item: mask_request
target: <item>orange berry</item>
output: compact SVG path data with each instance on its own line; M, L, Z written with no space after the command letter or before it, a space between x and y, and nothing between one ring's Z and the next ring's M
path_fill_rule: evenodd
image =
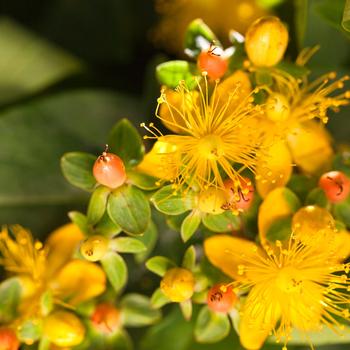
M103 185L113 189L121 186L126 180L126 173L124 164L122 160L116 155L112 153L107 153L107 148L106 151L102 153L102 155L98 157L94 164L93 169L93 174L97 182Z
M234 209L244 211L248 210L251 206L254 198L254 188L250 179L244 177L240 179L240 186L235 185L233 180L229 179L225 180L224 184L227 192L227 196L229 204Z
M119 328L120 324L120 311L111 304L106 303L102 303L97 305L94 312L91 317L91 321L96 328L101 332L106 334L115 332Z
M231 286L226 286L221 284L217 284L212 287L209 291L207 297L207 301L208 307L212 310L216 312L227 313L233 308L237 301L237 295L233 291Z
M0 349L3 350L17 350L19 347L19 342L15 333L12 329L4 327L0 329Z
M323 189L325 193L328 200L333 203L337 203L343 201L348 197L350 190L350 181L345 175L345 174L339 171L332 171L326 173L322 175L319 181L319 187Z
M204 51L199 54L197 64L201 72L207 72L208 77L214 80L221 78L226 72L228 68L228 60L219 55L215 53L215 48L210 47L208 51Z

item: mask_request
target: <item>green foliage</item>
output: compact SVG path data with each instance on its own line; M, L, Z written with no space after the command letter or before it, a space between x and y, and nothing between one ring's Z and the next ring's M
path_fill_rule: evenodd
M181 81L184 81L189 89L193 89L197 84L195 78L198 74L196 66L192 63L185 61L178 60L174 61L169 61L161 64L157 66L156 71L156 75L158 80L161 85L165 85L169 88L174 89L178 86Z
M174 262L167 258L162 256L157 256L150 258L146 263L146 265L147 269L160 276L161 277L163 277L168 269L172 268L176 266Z
M199 211L193 210L183 221L181 227L181 236L184 242L187 242L193 235L199 227L199 226L201 222L201 214Z
M72 211L68 213L68 215L72 222L79 227L79 228L84 234L89 235L91 232L91 227L88 222L88 218L83 214L77 211Z
M135 255L135 260L140 263L146 260L153 250L156 244L158 236L158 232L157 227L152 220L150 223L148 227L142 236L135 237L135 240L136 239L143 243L146 248L146 250Z
M110 248L115 251L119 253L134 253L132 254L144 252L146 250L146 246L139 240L135 238L125 237L117 237L119 238L114 238L110 243Z
M101 263L105 271L109 281L113 287L116 292L120 292L125 285L127 281L128 272L127 271L127 267L122 257L118 254L114 252L109 252L101 259Z
M0 322L5 323L11 321L17 314L17 309L20 301L21 291L21 286L19 280L16 278L10 278L3 281L0 285Z
M350 197L348 197L345 201L338 203L334 205L334 215L336 219L342 222L346 225L347 228L350 228Z
M344 9L342 21L342 25L345 30L349 32L350 32L350 1L348 0L346 0L346 3Z
M17 329L17 336L20 341L26 343L31 343L36 341L39 340L42 335L42 322L38 319L26 319Z
M189 270L193 270L195 266L196 258L196 253L195 249L193 245L189 246L185 252L182 263L182 267L183 267Z
M107 203L108 197L111 191L108 187L102 186L97 187L91 196L88 207L87 212L87 219L89 224L94 225L98 223L100 221L104 214L106 210Z
M149 203L143 192L133 186L125 185L114 190L110 195L108 200L107 209L110 218L128 234L135 235L143 234L146 230L149 224L151 215Z
M214 312L210 310L206 305L200 311L195 325L194 334L197 341L201 343L214 343L220 341L228 335L231 328L229 319L226 314Z
M292 219L291 217L283 217L285 218L276 219L271 225L268 230L266 234L266 239L272 243L275 243L277 240L282 241L287 240L290 236L292 231L291 227Z
M96 185L96 181L92 173L92 169L94 164L96 160L96 157L90 154L81 152L71 152L65 154L61 159L61 168L64 175L67 180L73 185L87 191L92 191Z
M138 132L130 122L130 121L126 119L122 119L113 127L109 135L108 144L110 152L115 154L119 156L123 161L126 168L130 168L135 166L140 163L143 157L144 153L144 146L141 138Z
M240 220L239 216L235 215L230 211L225 211L224 213L216 215L211 214L207 214L202 217L202 221L205 226L206 227L210 230L214 232L222 233L224 232L228 232L239 229L240 225Z
M122 315L123 325L127 327L139 327L143 326L150 325L160 320L161 315L160 311L151 307L150 299L142 295L138 294L129 294L124 296L121 302L122 311Z
M305 204L308 205L316 205L320 207L326 208L328 205L328 200L323 189L319 188L315 188L307 196Z
M151 197L151 201L154 205L158 211L168 215L178 215L192 209L193 204L194 200L193 193L189 192L185 195L178 192L174 192L172 185L168 185L163 187L159 190Z
M127 172L127 177L129 182L142 190L144 190L148 191L157 189L160 186L156 183L158 179L143 173L133 170L131 170Z

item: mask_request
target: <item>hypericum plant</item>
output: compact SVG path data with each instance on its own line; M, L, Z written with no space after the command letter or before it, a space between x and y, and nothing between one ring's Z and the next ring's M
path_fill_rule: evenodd
M245 349L260 349L265 342L280 342L285 350L292 341L303 342L314 331L325 332L328 342L338 342L322 329L334 329L341 333L349 319L350 287L348 258L350 254L350 156L347 148L335 154L325 127L330 113L349 103L349 91L341 92L348 77L336 80L334 71L310 82L307 63L315 49L302 50L295 62L283 60L288 41L288 30L277 17L265 17L252 24L245 38L238 33L230 32L231 47L224 49L210 29L199 19L188 26L185 43L189 60L164 62L157 67L157 76L162 86L155 119L162 122L169 132L161 132L154 122L140 125L147 131L143 138L156 141L146 154L138 131L128 120L121 120L113 127L107 141L108 147L98 155L76 152L64 154L61 161L62 171L69 182L91 194L86 213L69 212L71 235L59 233L50 237L46 245L34 241L27 231L16 226L0 233L1 264L10 275L0 286L0 344L7 339L14 350L22 343L40 342L39 350L48 350L50 346L100 350L105 346L130 348L130 341L123 327L146 326L161 320L160 308L171 303L179 304L183 315L198 342L215 343L226 337L233 327ZM132 289L139 284L150 298L134 293L123 295L125 288ZM182 240L168 232L169 228L180 232ZM145 267L160 277L160 281L146 271ZM134 260L123 257L124 253L133 254ZM13 296L7 304L3 301L8 294Z

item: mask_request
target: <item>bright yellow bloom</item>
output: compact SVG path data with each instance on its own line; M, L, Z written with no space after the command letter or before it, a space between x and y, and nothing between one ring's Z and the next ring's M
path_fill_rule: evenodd
M350 279L346 276L350 270L350 265L342 263L338 251L338 247L349 243L349 233L337 232L329 223L329 216L328 212L321 228L311 224L314 219L314 211L301 209L302 213L296 213L293 225L294 230L289 239L284 242L277 241L262 248L254 243L243 239L225 235L217 235L207 239L204 244L205 252L211 263L236 280L232 284L237 291L245 292L249 290L247 297L240 310L240 339L243 346L249 350L259 350L267 337L272 333L278 341L283 342L286 350L286 345L291 336L292 328L297 328L307 338L307 331L320 331L322 327L326 326L340 333L342 328L339 318L350 320L348 305L350 298L347 292L350 288ZM313 239L305 239L305 235L310 235ZM345 259L349 251L342 256ZM312 213L309 219L308 212Z
M257 175L262 178L257 184L258 191L264 198L271 189L287 184L290 176L293 163L299 167L302 171L308 174L318 175L329 168L333 151L331 145L331 139L323 124L327 122L329 110L337 111L340 107L349 103L350 94L349 90L334 96L335 91L344 87L344 81L349 79L348 75L332 82L336 76L333 72L323 76L310 83L305 79L301 80L279 70L272 69L271 73L274 83L272 88L264 87L269 95L265 105L266 115L259 122L259 127L265 130L269 142L273 145L280 143L280 151L267 151L265 161L270 172L270 176L266 176L266 166L261 166L257 171ZM281 166L281 158L284 158L285 165ZM281 156L287 152L289 156Z
M176 113L176 117L170 118L166 120L167 125L172 125L181 130L181 135L161 135L152 123L148 129L143 123L143 126L152 133L153 137L145 136L145 138L154 138L169 145L175 146L167 153L163 153L162 157L167 157L167 165L170 173L177 174L170 181L174 183L174 190L180 189L186 183L188 187L193 187L203 191L210 187L218 187L224 189L224 179L229 178L233 180L236 186L240 186L241 171L246 168L254 172L260 152L262 133L253 126L252 121L262 113L260 106L254 106L251 94L243 98L240 88L241 84L237 84L228 92L216 83L210 97L206 78L204 78L204 87L198 83L199 94L190 92L182 82L175 91L180 96L179 100L183 102L179 105L174 105L169 102L167 95L163 92L158 100L157 118L164 120L162 116L158 114L159 109L165 104L170 112L168 116ZM182 123L178 122L180 115ZM239 168L233 166L238 164Z
M60 305L75 305L103 293L106 286L106 278L102 269L95 264L84 260L73 259L73 255L79 243L84 237L80 230L73 224L68 224L51 233L45 245L33 238L30 232L18 225L11 226L3 229L0 235L0 248L1 258L0 262L8 273L19 278L22 286L22 291L20 309L20 320L31 318L43 318L41 307L41 297L48 292L52 294L54 303Z
M228 32L233 29L243 34L251 22L264 14L263 9L253 0L162 0L156 0L156 10L162 16L158 25L153 32L152 36L156 42L167 48L170 52L183 53L183 40L186 29L189 23L200 16L221 40L227 40Z

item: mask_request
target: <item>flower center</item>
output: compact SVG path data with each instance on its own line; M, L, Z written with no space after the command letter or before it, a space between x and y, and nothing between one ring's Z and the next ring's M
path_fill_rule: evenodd
M268 118L273 121L278 122L282 122L287 120L290 114L290 107L287 99L282 94L276 93L271 95L270 95L266 102L266 113Z
M278 272L276 280L276 284L279 289L283 292L287 293L300 292L302 287L302 282L301 275L299 270L293 267L282 267Z
M222 140L219 136L211 134L210 134L203 137L199 140L198 147L199 152L203 158L210 160L216 160L220 158L220 157L224 155L224 144Z

